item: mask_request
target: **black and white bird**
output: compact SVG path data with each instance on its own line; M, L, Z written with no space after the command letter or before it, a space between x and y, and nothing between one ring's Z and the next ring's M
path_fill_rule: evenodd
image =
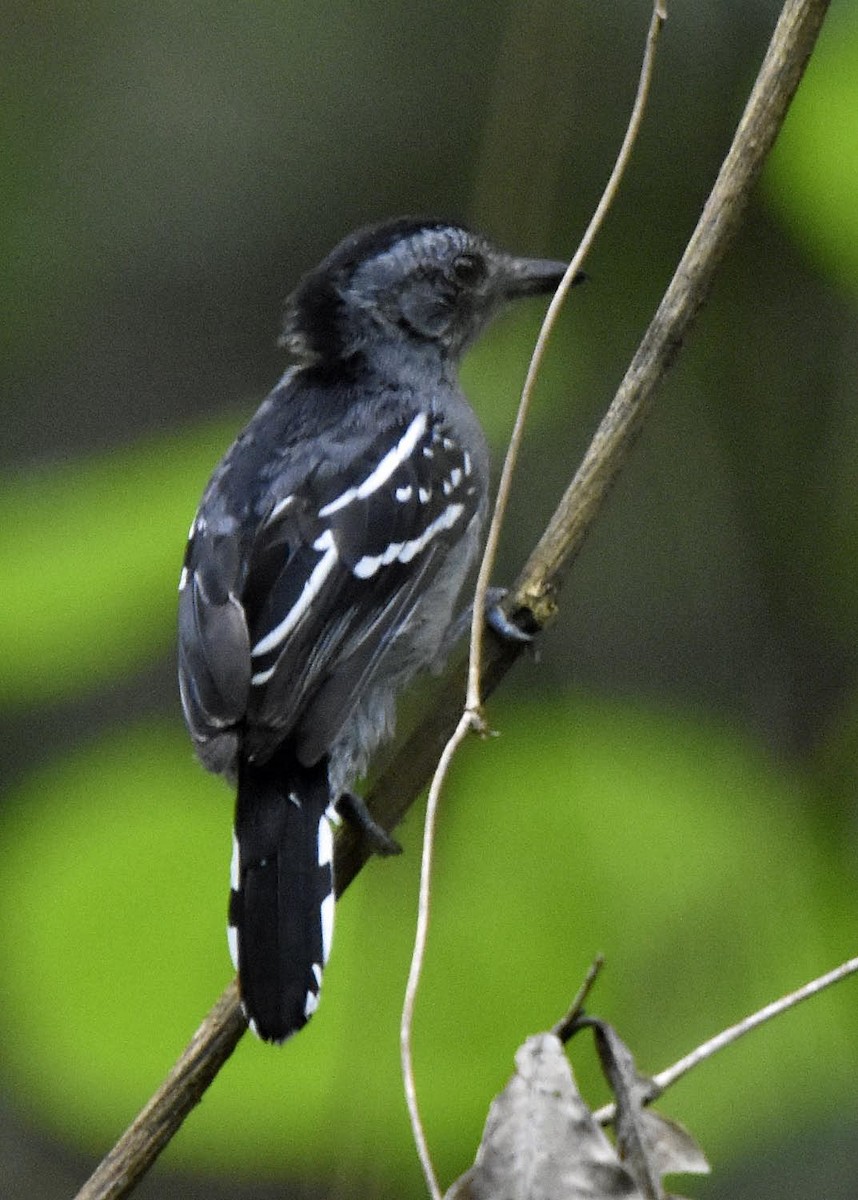
M349 791L393 726L396 694L420 668L436 666L448 647L457 597L478 550L487 509L489 464L485 438L456 380L460 356L507 300L553 291L566 264L507 255L472 230L445 222L402 219L353 233L303 279L287 303L283 341L296 359L214 471L191 527L179 587L179 676L185 718L201 763L238 786L228 927L245 1015L260 1038L280 1043L303 1026L316 1009L333 926L332 827L338 820L337 806L361 814L360 802Z

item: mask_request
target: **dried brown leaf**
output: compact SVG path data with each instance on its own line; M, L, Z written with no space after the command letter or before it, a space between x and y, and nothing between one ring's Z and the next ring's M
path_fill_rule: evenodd
M639 1073L631 1052L613 1028L605 1022L588 1018L586 1023L593 1027L600 1059L604 1072L616 1098L615 1126L619 1156L633 1177L646 1200L667 1200L662 1181L664 1175L678 1173L708 1173L709 1165L698 1145L687 1131L678 1124L645 1107L657 1091L652 1080Z
M554 1034L545 1033L529 1038L516 1054L516 1072L504 1090L492 1103L474 1166L453 1184L445 1200L644 1200L632 1177L619 1160L617 1153L579 1094L561 1042Z

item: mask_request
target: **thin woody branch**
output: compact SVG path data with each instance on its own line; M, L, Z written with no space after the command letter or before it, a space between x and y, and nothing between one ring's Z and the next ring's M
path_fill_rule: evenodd
M753 1013L704 1042L682 1058L653 1077L651 1093L645 1102L655 1101L671 1086L702 1063L764 1024L852 975L858 974L858 958L852 958ZM612 1102L593 1113L595 1120L604 1125L612 1124L617 1110Z
M829 0L788 0L783 8L767 52L727 156L671 282L611 404L590 445L582 463L516 583L514 597L543 626L554 614L554 595L560 573L577 554L613 482L627 458L657 388L677 354L709 292L713 278L738 229L752 191L781 126L804 71L829 4Z
M767 155L782 124L827 11L829 0L787 0L732 144L685 254L579 469L515 585L508 606L511 612L525 611L538 629L554 618L560 576L578 552L632 446L657 387L675 357L709 291L714 273L733 239ZM245 1029L233 983L210 1012L168 1078L79 1192L76 1200L114 1200L129 1194L171 1139L235 1047ZM460 718L465 664L450 672L426 718L401 746L368 798L374 816L386 829L393 829L431 777L439 756ZM335 873L340 893L352 881L370 853L348 827L337 839ZM482 692L488 696L517 659L521 650L491 638L484 646Z

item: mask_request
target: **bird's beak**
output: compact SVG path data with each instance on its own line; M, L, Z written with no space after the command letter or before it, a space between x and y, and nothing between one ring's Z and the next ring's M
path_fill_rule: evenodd
M515 257L511 257L506 261L501 284L504 297L509 299L550 293L556 290L566 272L568 264L561 261ZM572 284L580 283L586 278L583 272L578 272Z

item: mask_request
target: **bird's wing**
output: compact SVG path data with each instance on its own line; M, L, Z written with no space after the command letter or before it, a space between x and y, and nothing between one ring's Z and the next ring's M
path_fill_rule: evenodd
M320 473L274 505L256 540L244 597L255 614L250 622L252 670L248 738L249 753L265 756L297 725L301 726L301 757L310 763L329 749L354 707L406 625L412 609L477 511L479 499L471 457L429 413L419 412L410 421L380 432L363 446L359 455L348 454L348 480L338 472Z
M201 759L209 769L218 772L233 770L237 741L236 726L245 715L250 688L251 667L250 640L245 611L239 597L241 574L240 554L241 542L236 521L225 520L210 524L198 515L192 524L179 583L178 658L180 693L186 721Z
M207 528L191 535L182 604L180 665L189 724L195 733L198 722L214 736L226 725L242 722L243 753L262 762L300 726L300 756L309 763L327 752L394 644L445 558L479 510L480 496L473 461L436 416L423 412L350 445L341 456L342 471L325 462L271 501L245 554L246 569L239 585L234 538L228 551ZM213 589L210 573L216 576L220 589Z

